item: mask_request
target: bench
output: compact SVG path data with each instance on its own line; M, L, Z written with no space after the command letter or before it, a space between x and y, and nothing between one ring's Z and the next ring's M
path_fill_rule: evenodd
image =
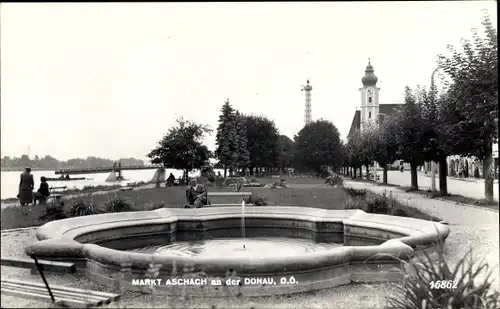
M1 292L4 294L23 298L46 301L51 301L55 306L64 307L84 308L101 306L117 300L121 297L117 294L94 291L54 285L49 286L43 270L60 271L72 273L76 272L76 266L72 263L58 262L39 260L33 255L31 260L20 258L13 258L1 257L2 265L18 267L31 267L35 266L44 283L32 282L23 280L5 279L1 278Z
M111 293L101 292L55 285L50 285L50 293L43 283L22 280L5 279L1 278L1 290L2 294L37 300L48 301L52 301L59 306L79 308L97 307L108 304L119 299L120 295Z
M252 196L252 192L208 192L207 196L208 198L216 196L235 196L248 197ZM210 204L206 206L241 206L241 203L237 204ZM250 203L244 203L247 205L253 205Z
M47 271L63 273L76 273L76 267L74 263L38 260L38 264L43 271ZM36 262L32 259L16 257L1 257L1 265L4 266L24 268L29 268L33 271L37 271L37 267Z
M50 193L49 198L51 198L55 201L53 202L59 203L61 199L64 192L67 188L66 186L60 186L58 187L50 187L49 190Z

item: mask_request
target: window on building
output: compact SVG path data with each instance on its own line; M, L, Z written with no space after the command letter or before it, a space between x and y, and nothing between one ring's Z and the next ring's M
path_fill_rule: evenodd
M370 116L367 118L371 118L371 113L370 111L368 116Z
M369 103L372 103L372 97L369 97L368 100Z

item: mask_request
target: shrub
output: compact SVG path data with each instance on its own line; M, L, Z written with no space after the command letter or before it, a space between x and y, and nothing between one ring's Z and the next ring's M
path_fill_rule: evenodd
M245 203L248 204L252 204L256 206L267 206L268 204L268 202L266 198L262 195L257 196L253 195L247 196L249 197L244 198Z
M95 204L93 200L86 202L81 198L74 198L69 200L68 200L62 208L65 217L68 218L82 216L97 214L104 213L105 209Z
M38 218L43 221L51 221L63 219L67 218L65 215L63 210L64 204L62 201L61 204L55 205L48 205L45 209L45 213Z
M263 187L270 188L287 188L287 186L284 178L277 176L273 176L272 178L273 182L266 185Z
M499 308L499 292L490 290L492 285L492 272L486 262L474 258L470 250L461 258L455 267L451 269L446 260L442 249L437 249L437 261L433 260L424 250L422 255L408 262L402 261L406 271L403 282L396 287L396 292L388 300L391 308L413 309L422 308L428 309L447 308L454 309ZM452 282L447 286L441 288L434 285L438 282ZM438 244L437 248L443 248Z
M393 198L390 192L388 197L385 192L381 196L373 194L367 194L367 190L359 190L348 188L344 188L350 197L347 200L344 206L345 209L360 209L368 213L384 214L389 215L415 218L419 219L439 222L441 219L427 214L419 209L406 204L407 203L402 203Z
M119 198L110 199L101 206L94 203L93 199L86 201L78 196L58 205L47 205L45 212L40 218L40 220L49 221L57 220L74 217L105 213L121 212L134 211L134 204L125 199ZM151 209L161 208L165 205Z
M103 205L105 211L110 213L117 212L122 212L133 211L133 203L125 199L121 198L117 198L106 201Z
M329 176L327 177L325 183L334 186L343 186L343 178L339 175L335 174L331 176Z
M383 196L378 196L378 195L374 197L369 199L367 202L367 208L366 212L370 213L383 214L388 214L392 213L392 205L390 205L385 192L381 195Z
M359 190L351 188L347 188L345 189L349 196L354 197L366 197L367 193L365 189L363 190Z
M357 197L355 197L347 200L344 208L347 209L358 209L365 210L366 208L366 201L361 198Z
M149 203L143 206L141 210L145 210L147 211L154 210L167 207L166 206L166 204L162 202L151 202L153 203Z

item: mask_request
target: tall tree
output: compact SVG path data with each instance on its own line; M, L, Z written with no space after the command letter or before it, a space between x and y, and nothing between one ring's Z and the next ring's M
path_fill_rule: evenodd
M362 146L361 131L357 130L348 136L347 142L345 146L345 153L349 165L353 170L353 178L357 178L357 170L362 168L362 157L361 159Z
M247 168L250 163L250 154L248 149L247 130L245 121L243 116L236 110L236 126L237 148L237 158L235 164L235 168L239 169L243 169Z
M439 64L451 79L450 86L448 90L448 108L455 108L452 112L455 116L457 122L450 127L450 132L461 132L455 135L455 149L458 154L466 156L475 156L483 161L483 173L485 180L485 196L488 201L493 201L492 144L498 141L498 51L497 32L488 16L485 12L482 22L484 29L484 37L480 36L477 30L472 29L472 40L462 40L461 52L452 46L448 46L451 56L439 55Z
M337 128L330 121L324 120L317 120L307 125L297 134L295 142L297 159L303 163L303 165L313 170L319 174L322 172L323 168L328 166L331 167L336 168L341 166L343 162L342 144L340 140L340 136Z
M396 136L392 133L396 131L394 128L395 122L390 117L379 123L378 133L376 137L374 151L374 159L383 169L383 183L387 185L387 177L388 165L392 163L397 160L397 145L395 137Z
M421 111L420 107L417 103L417 99L415 95L409 87L405 87L405 103L401 110L392 115L394 123L393 127L397 145L397 157L405 161L410 163L411 175L411 189L418 190L418 179L417 168L424 163L424 157L423 152L426 146L427 141L425 139L425 124L421 116Z
M177 125L169 129L168 133L159 141L158 146L147 155L153 164L163 164L164 167L178 169L184 171L184 179L188 179L188 173L195 169L200 169L208 164L210 156L210 152L206 146L201 143L202 139L206 133L210 133L211 131L208 126L188 121L181 119L177 119Z
M450 127L453 123L453 118L448 116L449 112L445 105L446 96L442 96L438 97L437 88L432 77L430 90L420 89L419 102L421 112L421 116L425 124L423 131L423 140L426 142L423 151L425 161L429 162L431 161L439 163L439 190L441 195L447 195L447 157L453 154L453 138L450 134Z
M371 122L363 125L363 129L360 133L360 139L361 147L359 150L359 158L361 162L366 168L366 178L369 179L370 172L369 171L369 166L374 163L376 151L378 134L377 125Z
M275 167L278 154L278 137L279 133L273 121L263 116L245 115L244 120L247 130L247 142L250 158L250 163L249 165L251 174L253 174L254 167L258 169L263 167L266 168Z
M279 135L278 140L278 156L277 167L283 172L285 172L285 168L291 167L294 157L295 150L295 146L294 141L285 135Z
M219 122L216 135L216 143L217 147L215 151L215 156L221 163L224 169L224 178L226 178L228 168L233 168L237 159L238 142L237 137L236 122L237 122L235 110L231 106L229 100L226 100L221 109L221 114L219 117Z

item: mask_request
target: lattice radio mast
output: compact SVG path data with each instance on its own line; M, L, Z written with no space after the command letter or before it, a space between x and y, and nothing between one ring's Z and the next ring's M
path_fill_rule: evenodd
M312 122L311 109L311 92L313 88L312 87L310 84L309 78L306 85L302 87L301 91L305 91L305 113L304 117L305 125L307 125Z

